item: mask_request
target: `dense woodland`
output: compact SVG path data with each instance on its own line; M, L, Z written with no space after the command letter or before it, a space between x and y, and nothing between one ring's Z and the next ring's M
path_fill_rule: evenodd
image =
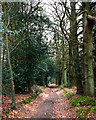
M0 5L0 9L2 9L2 13L0 17L2 20L2 29L3 37L1 47L0 47L2 67L2 95L8 95L12 96L12 103L13 109L15 106L15 94L23 94L30 93L32 85L48 86L49 83L54 83L59 86L60 85L65 86L63 87L71 88L75 86L77 87L77 94L82 94L80 95L95 97L96 93L96 2L72 2L60 0L56 0L48 4L41 1L43 0L36 0L38 1L18 2L2 2ZM50 11L45 12L44 6L50 6Z

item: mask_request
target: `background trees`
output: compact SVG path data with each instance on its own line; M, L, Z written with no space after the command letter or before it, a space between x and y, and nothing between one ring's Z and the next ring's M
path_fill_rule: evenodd
M72 87L74 85L78 86L77 87L77 93L82 93L85 95L95 96L94 95L94 83L93 64L93 52L92 54L93 48L93 43L92 45L93 38L92 33L95 23L96 18L94 10L95 9L95 5L92 3L88 2L82 3L70 2L70 5L68 2L64 2L60 0L55 2L51 5L54 10L55 11L53 16L55 24L57 21L57 24L54 28L59 34L59 36L64 38L64 41L67 41L67 46L68 51L67 54L63 50L63 55L64 53L67 57L67 62L69 61L68 67L69 75L70 87ZM61 58L62 56L62 50L60 48L59 54ZM60 38L58 39L59 43L60 43L59 48L63 45L60 42ZM65 27L66 25L67 23L67 27ZM64 62L65 62L64 58L63 61ZM58 80L60 81L60 77ZM61 61L60 58L59 60ZM61 31L60 29L61 27ZM89 91L90 89L90 93ZM56 28L58 29L55 29ZM55 45L55 42L54 43ZM64 49L64 46L63 47ZM58 52L58 49L57 50Z
M43 13L43 9L40 5L40 2L36 2L38 3L6 3L6 6L8 7L3 6L3 9L7 9L4 12L4 17L6 17L6 19L4 18L8 24L7 26L6 24L5 35L7 35L8 39L9 51L10 55L9 57L11 61L13 77L15 86L15 91L16 93L20 92L18 93L26 92L24 91L28 88L29 92L31 87L34 84L38 84L42 85L47 84L49 83L45 81L46 76L47 77L51 75L48 73L50 70L49 66L52 66L51 61L50 63L46 62L50 60L49 55L49 48L46 35L45 28L49 28L51 25L51 23L48 17ZM4 45L3 52L3 80L4 86L6 89L4 91L11 86L9 84L10 78L10 74L8 73L9 69L7 61L7 54L8 50ZM5 43L7 41L6 37L5 39ZM9 12L6 13L6 11L7 11Z

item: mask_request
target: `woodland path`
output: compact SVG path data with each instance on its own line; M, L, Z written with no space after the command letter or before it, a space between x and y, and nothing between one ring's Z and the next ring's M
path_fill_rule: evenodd
M69 103L69 101L64 94L63 90L61 90L58 88L48 88L44 89L43 93L38 96L34 104L33 104L31 109L29 113L25 114L25 118L77 118L76 113L76 112L71 109L73 108L70 108Z
M71 119L76 118L78 118L76 113L76 109L74 108L70 108L69 101L65 95L64 94L64 90L62 90L59 88L58 87L54 88L50 88L48 87L44 89L42 86L43 93L40 94L35 100L33 99L31 100L33 101L28 104L20 105L20 103L19 102L31 96L29 95L31 94L26 95L18 94L14 95L16 96L16 104L17 110L14 110L10 112L7 118L9 119L10 118L16 118L16 120L19 118L20 120L26 118L30 119L31 120L33 118L40 118L38 119L43 118L68 118L66 119L73 118ZM7 101L5 100L4 102L6 106L4 107L6 108L11 104L7 104L7 103L11 103L10 96ZM76 90L74 89L70 89L70 92L74 92L75 94ZM69 90L67 87L66 90ZM4 118L6 118L5 116Z

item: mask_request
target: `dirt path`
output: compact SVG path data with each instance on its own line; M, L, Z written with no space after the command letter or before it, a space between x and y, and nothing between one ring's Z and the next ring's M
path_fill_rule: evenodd
M69 101L64 94L64 91L59 89L60 88L50 88L46 87L48 88L43 89L43 93L38 96L34 101L32 98L32 102L29 103L31 104L27 104L21 105L19 102L31 96L29 95L31 94L25 95L16 95L16 104L17 110L14 110L12 111L8 114L7 119L14 118L19 119L17 118L24 120L22 119L27 118L31 120L33 118L68 118L66 119L73 118L77 118L77 115L75 111L76 111L75 108L70 108L69 103ZM4 102L6 103L5 106L6 105L5 109L7 109L7 106L11 105L11 103L10 105L11 101L9 97L8 101ZM3 115L4 118L6 118L6 117L7 116ZM10 102L9 103L8 105L6 102Z
M25 118L77 118L76 113L71 109L70 108L69 103L69 99L68 101L65 95L64 96L63 90L61 90L58 88L46 88L43 92L43 93L39 95L35 102L32 106L28 113L26 115L25 113Z
M11 119L15 118L15 120L17 120L19 118L21 120L25 120L23 119L27 118L31 120L33 118L40 118L38 119L43 118L67 118L67 120L71 119L78 118L76 112L76 110L81 109L82 107L82 106L78 106L74 108L70 108L69 101L64 94L64 91L59 89L60 88L48 88L48 87L44 89L42 89L44 88L40 86L43 91L43 93L38 96L35 100L33 98L32 101L28 104L21 105L19 102L25 100L30 97L30 94L22 95L24 94L17 94L15 95L16 99L16 106L17 110L11 110L8 115L3 114L3 118ZM7 110L7 108L11 108L11 101L10 97L7 96L7 99L4 98L3 100L5 100L3 105L3 109ZM87 115L87 118L94 118L94 120L96 119L96 115L95 113L93 114L94 113ZM76 92L76 88L72 89L64 88L68 91L70 91L70 92L75 94ZM72 96L75 98L79 96L80 95L74 95L76 96ZM83 108L85 108L85 106L84 105Z

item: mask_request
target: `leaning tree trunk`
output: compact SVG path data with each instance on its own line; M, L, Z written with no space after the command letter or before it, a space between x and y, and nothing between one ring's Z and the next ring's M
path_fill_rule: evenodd
M9 47L8 43L9 45L8 37L7 33L5 36L7 49L7 54L9 67L10 71L11 79L10 83L11 85L12 99L12 108L15 108L15 91L14 86L13 75L11 63L10 56ZM4 6L4 17L5 21L4 26L6 32L7 30L7 20L6 7L5 2L3 8Z
M93 49L92 44L92 36L93 24L93 20L87 19L87 15L88 16L86 12L84 14L83 22L84 21L83 23L84 25L83 40L84 44L84 78L85 82L84 87L84 95L94 96L94 82L93 67L93 57L92 53ZM87 10L89 13L89 3L86 2L85 5L85 10Z

